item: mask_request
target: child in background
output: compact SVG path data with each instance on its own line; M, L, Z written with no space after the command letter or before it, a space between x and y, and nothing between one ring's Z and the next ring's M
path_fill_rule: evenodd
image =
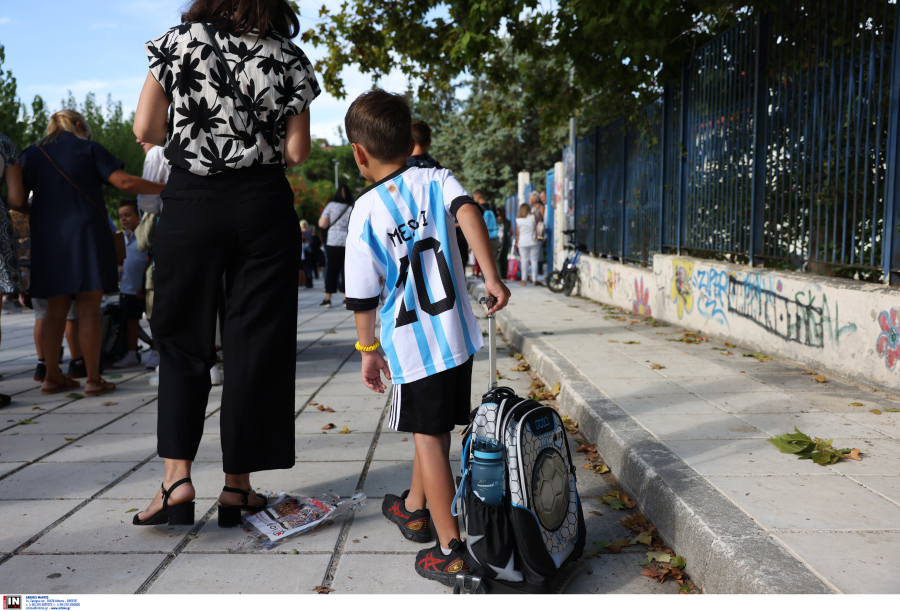
M120 304L122 317L126 325L127 353L113 365L118 368L134 367L141 362L137 352L139 324L145 310L145 301L143 291L144 275L149 265L149 255L139 251L134 233L140 222L137 200L133 199L122 199L119 206L119 221L125 233L126 253L120 285ZM146 365L148 369L155 369L159 364L159 354L152 344L150 356Z
M461 257L455 238L454 224L457 220L469 244L482 264L487 294L498 298L491 312L504 308L511 294L499 278L482 212L448 169L409 167L406 162L413 148L410 109L403 97L375 89L358 96L349 109L344 123L359 171L372 184L358 196L349 224L345 263L347 308L355 312L364 384L377 393L387 389L380 375L382 371L394 384L389 427L414 434L415 453L411 489L400 495L387 494L382 507L384 516L396 523L405 538L418 542L432 541L429 524L432 520L439 539L433 547L421 550L416 557L415 570L423 577L451 586L457 573L467 568L461 553L457 520L450 514L455 487L449 460L450 434L456 425L468 425L471 406L471 380L474 353L483 345L481 330L468 302ZM375 331L377 307L381 304L381 339L386 358L379 351Z

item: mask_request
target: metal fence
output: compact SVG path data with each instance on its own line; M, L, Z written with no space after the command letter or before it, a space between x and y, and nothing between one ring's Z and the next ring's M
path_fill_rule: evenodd
M734 260L900 284L900 238L897 234L900 190L900 64L893 51L900 45L897 0L789 0L775 11L750 17L697 50L683 64L681 82L666 85L662 95L628 119L615 120L576 143L575 223L579 238L591 251L628 261L649 262L655 253L686 251L698 256L727 256Z

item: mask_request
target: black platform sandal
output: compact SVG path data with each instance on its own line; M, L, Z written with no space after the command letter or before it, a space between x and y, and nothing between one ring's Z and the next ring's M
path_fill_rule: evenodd
M267 497L257 494L258 497L263 500L263 504L257 507L248 504L249 499L249 495L252 489L243 490L231 487L225 486L222 491L242 495L243 501L241 505L237 506L226 506L219 503L218 508L218 525L223 528L231 528L239 525L241 521L241 511L244 510L254 512L260 511L266 507L268 503Z
M138 518L139 514L135 514L133 518L133 525L143 526L156 525L194 525L194 511L195 505L194 501L184 502L169 506L168 500L173 490L182 484L187 483L192 483L190 478L184 478L174 483L167 491L162 484L163 502L163 508L147 519L142 521Z

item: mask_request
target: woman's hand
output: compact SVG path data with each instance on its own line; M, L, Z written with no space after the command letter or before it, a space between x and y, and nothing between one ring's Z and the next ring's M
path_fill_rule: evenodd
M123 169L118 169L106 179L108 183L119 189L133 194L156 195L160 194L165 188L165 183L159 183L153 182L128 174Z

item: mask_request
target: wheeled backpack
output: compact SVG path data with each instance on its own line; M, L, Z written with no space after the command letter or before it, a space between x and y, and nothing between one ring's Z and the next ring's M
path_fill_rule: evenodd
M562 419L555 410L536 401L518 397L511 388L490 388L483 397L481 406L473 413L470 426L465 437L462 455L462 473L457 493L466 534L465 556L469 575L478 578L488 592L543 593L561 591L572 577L585 568L579 561L585 548L586 528L577 489L576 472ZM498 439L502 446L505 463L505 492L500 505L487 505L472 491L470 466L472 462L474 441L478 437ZM494 359L493 320L490 320L490 368L495 371Z

